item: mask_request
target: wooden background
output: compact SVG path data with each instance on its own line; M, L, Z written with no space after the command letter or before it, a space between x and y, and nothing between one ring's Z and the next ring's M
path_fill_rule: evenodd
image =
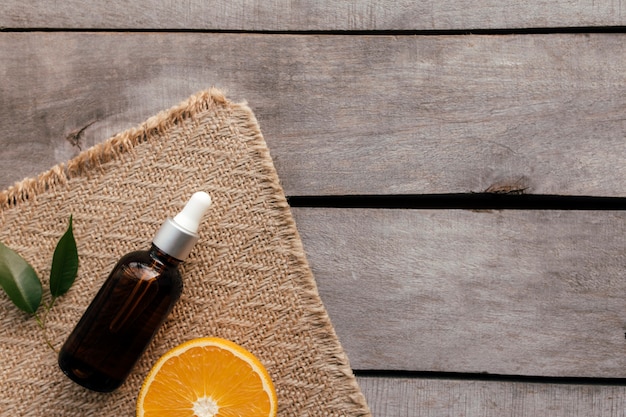
M375 416L626 416L626 186L626 6L620 1L544 1L442 0L379 2L356 0L342 2L182 1L47 2L6 0L0 8L0 188L32 176L212 85L225 90L232 101L247 100L258 118L293 211L323 299Z

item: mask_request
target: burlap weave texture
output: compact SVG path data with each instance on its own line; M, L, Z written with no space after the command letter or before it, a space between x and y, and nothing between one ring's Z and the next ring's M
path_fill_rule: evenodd
M192 193L199 190L207 191L215 201L205 218L196 247L182 269L185 287L180 301L124 385L112 394L94 393L77 386L62 374L34 319L15 308L6 295L0 293L0 416L133 416L135 400L145 375L158 357L171 348L194 337L219 336L235 341L254 353L265 364L277 387L280 416L365 416L370 414L317 292L301 243L267 148L253 113L245 104L230 103L218 90L207 90L125 132L32 179L26 180L0 193L0 240L29 260L46 286L54 245L64 231L71 213L80 257L79 275L73 288L57 302L48 317L48 338L59 348L120 256L133 250L146 249L164 219L177 213Z

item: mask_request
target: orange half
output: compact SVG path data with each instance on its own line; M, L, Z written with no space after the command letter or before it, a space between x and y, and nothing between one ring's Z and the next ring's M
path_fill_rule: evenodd
M224 339L208 337L190 340L170 350L159 359L153 367L144 382L138 397L136 413L138 417L154 417L158 416L179 417L266 417L275 417L277 412L277 398L274 386L266 369L256 357L239 345Z

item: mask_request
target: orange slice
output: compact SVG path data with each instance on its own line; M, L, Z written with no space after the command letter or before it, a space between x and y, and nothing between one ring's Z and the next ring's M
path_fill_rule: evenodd
M146 378L139 394L136 409L138 417L154 417L158 416L179 417L245 417L249 416L262 417L275 417L277 412L277 398L274 386L267 371L256 357L239 345L224 339L207 337L190 340L170 350L158 360Z

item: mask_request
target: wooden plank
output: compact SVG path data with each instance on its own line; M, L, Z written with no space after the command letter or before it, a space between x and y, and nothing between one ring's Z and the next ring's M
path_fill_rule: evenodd
M626 265L626 212L560 211L506 211L478 212L463 210L359 210L296 208L293 212L323 300L354 369L376 369L542 376L616 378L626 378L626 323L624 270Z
M374 417L446 417L453 416L476 417L532 417L539 416L562 417L623 417L626 406L626 388L621 386L558 384L458 380L428 379L357 377L359 384L367 399Z
M71 33L0 33L0 73L4 75L0 93L0 125L3 149L0 153L0 187L39 172L74 155L79 149L71 144L79 137L82 148L92 145L211 85L227 90L231 99L247 99L258 117L288 195L431 193L479 192L494 186L520 187L531 193L619 196L626 195L626 117L626 95L620 93L626 85L626 34L491 36L353 36L168 33Z
M296 2L286 0L266 2L250 0L220 1L190 0L183 2L163 2L156 0L131 1L85 2L78 0L66 0L62 2L44 2L33 0L4 0L0 17L0 26L7 28L159 29L245 30L260 31L286 31L383 30L440 30L463 29L622 26L626 24L626 7L621 2L609 1L602 2L557 0L549 2L538 0L520 1L474 0L465 1L447 0L377 2L372 0Z

